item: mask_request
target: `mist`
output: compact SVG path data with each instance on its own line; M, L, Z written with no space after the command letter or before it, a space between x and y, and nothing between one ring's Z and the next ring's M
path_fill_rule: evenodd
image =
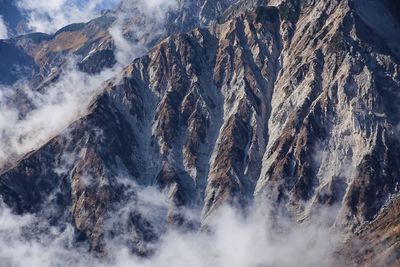
M4 21L2 16L0 16L0 39L7 39L8 37L8 30L6 25Z
M54 0L50 1L40 0L31 1L27 0L17 0L17 6L27 17L27 26L30 31L37 32L53 33L65 26L69 24L76 23L86 22L96 17L101 9L110 7L116 4L116 1L108 0L73 1L69 0Z
M113 69L104 71L96 75L88 75L77 70L73 63L69 67L65 69L58 82L50 85L40 92L34 90L26 85L22 85L21 89L28 99L33 104L34 108L22 115L22 113L11 99L15 99L17 90L14 88L0 88L0 163L5 163L8 159L20 156L29 152L41 146L51 138L59 133L77 118L81 117L85 112L89 103L98 93L102 84L119 72L120 68L117 67Z
M152 256L144 258L136 256L130 252L131 248L127 246L118 238L106 240L107 254L99 256L89 253L84 245L77 246L73 244L73 227L69 225L62 231L53 227L48 227L46 232L39 236L30 237L29 230L32 225L47 225L45 221L31 215L27 216L14 215L5 207L1 205L0 214L0 257L7 267L15 267L30 266L35 267L72 266L113 266L118 267L139 266L143 267L170 266L178 267L189 266L197 267L206 266L214 266L218 267L231 266L235 267L252 266L337 266L341 265L335 258L335 253L338 243L334 231L319 223L310 223L295 227L290 221L283 217L276 219L272 221L265 210L253 212L245 216L240 211L228 206L221 207L207 223L207 231L189 231L184 232L172 227L165 232L157 243L152 245L155 251ZM157 202L158 197L141 201L148 208L156 206L162 210L164 202ZM115 214L111 217L125 219Z

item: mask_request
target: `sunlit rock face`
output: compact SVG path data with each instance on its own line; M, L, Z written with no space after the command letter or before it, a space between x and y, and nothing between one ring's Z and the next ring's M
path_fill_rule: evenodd
M143 47L154 46L124 68L120 73L103 85L82 115L42 146L2 168L0 179L0 194L6 204L19 214L34 213L53 220L56 225L71 221L77 232L77 241L89 241L91 250L106 254L104 238L121 234L133 252L145 256L152 253L152 245L167 228L206 229L208 221L223 204L230 204L240 209L253 204L258 207L272 207L272 216L283 214L297 223L307 223L323 211L329 210L327 224L345 235L346 240L362 240L380 248L371 252L370 246L363 246L366 255L359 251L341 252L349 264L395 265L399 263L398 206L398 194L400 190L399 96L400 88L399 44L400 24L395 1L379 1L368 8L359 1L290 1L217 1L179 2L166 17L168 27L155 35L141 35ZM52 36L43 35L25 36L4 43L26 55L38 80L31 81L40 85L57 79L58 72L51 73L51 66L63 63L62 53L74 53L81 56L79 67L89 73L96 73L115 64L116 43L108 30L117 21L112 12L88 23L68 26ZM156 186L166 197L167 207L154 218L141 209L141 187ZM134 31L133 26L147 21L139 16L124 18L122 34L129 38ZM126 206L124 221L109 219ZM390 240L380 247L383 235ZM188 216L187 209L199 211ZM128 8L138 8L130 3Z

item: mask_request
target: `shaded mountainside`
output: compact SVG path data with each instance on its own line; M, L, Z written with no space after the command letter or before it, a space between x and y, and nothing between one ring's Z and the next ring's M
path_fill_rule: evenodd
M400 215L400 199L398 196L392 199L382 210L374 220L360 229L356 234L354 239L347 240L344 253L349 260L347 264L355 266L362 264L368 263L367 266L398 266L400 263Z
M366 244L365 251L354 251L356 264L374 264L374 260L396 266L399 258L398 211L397 199L385 206L388 200L400 191L400 110L399 106L400 70L396 36L384 36L381 26L371 26L364 16L375 10L359 10L356 1L293 1L248 4L244 1L232 6L216 23L184 33L177 33L165 39L124 69L121 77L110 80L105 88L92 102L85 116L79 118L62 133L0 174L0 193L5 203L19 213L33 212L54 219L71 221L84 238L89 240L94 250L103 251L102 238L112 230L104 223L113 209L130 202L131 216L126 229L134 252L148 254L147 245L157 239L157 227L136 208L137 186L155 185L169 195L170 207L163 220L171 225L195 227L181 210L186 207L202 209L203 224L223 202L241 206L254 202L260 205L271 202L275 211L286 214L295 221L304 221L327 207L331 213L331 224ZM98 39L107 38L104 31L89 23L80 32L81 38L70 38L70 31L65 29L49 39L48 49L56 38L71 51L91 50L95 42L106 44ZM393 28L400 23L396 16L391 16ZM136 185L126 184L126 179L135 181ZM228 4L222 4L217 10L227 8ZM393 0L384 4L396 5ZM87 40L95 40L91 46Z
M0 84L10 85L22 79L26 80L34 87L39 87L44 84L57 78L63 65L67 63L68 57L75 55L81 58L81 70L91 73L97 72L103 68L112 66L115 62L112 50L113 48L108 30L114 19L109 17L101 17L87 23L69 25L53 35L41 33L34 33L13 38L13 39L0 41L0 53L12 56L11 58L3 57L0 60L0 70L3 74L0 79ZM96 69L91 69L88 63L90 59L96 60ZM107 51L111 51L112 58L107 57ZM91 65L95 65L92 60Z

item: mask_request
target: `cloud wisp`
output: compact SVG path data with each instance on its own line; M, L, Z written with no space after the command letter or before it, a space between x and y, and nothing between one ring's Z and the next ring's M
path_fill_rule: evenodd
M28 28L32 31L49 33L53 33L63 27L69 24L89 21L91 19L98 16L99 9L106 7L113 6L111 5L117 1L109 0L72 1L70 0L51 0L53 1L39 0L34 1L26 0L17 0L17 7L25 14L27 14Z
M2 16L0 16L0 39L7 39L8 37L8 30L6 25L4 21Z
M116 45L115 55L117 60L121 65L125 65L129 63L129 59L143 55L150 47L152 43L165 33L165 24L168 13L172 10L178 8L177 1L173 0L152 0L148 1L134 0L132 1L123 1L120 5L116 14L116 21L109 31ZM131 14L135 14L134 18ZM131 26L135 24L135 28Z
M293 225L283 217L273 223L266 212L253 212L245 216L233 208L226 206L220 208L208 223L207 231L199 231L183 232L176 229L167 230L161 237L158 243L154 245L155 251L152 256L144 258L136 256L130 252L131 248L117 238L106 240L107 248L107 257L96 257L86 251L87 247L83 246L77 247L73 246L73 226L68 226L62 231L53 227L48 228L48 234L33 238L27 238L27 229L33 225L46 225L47 223L32 216L20 216L14 215L2 205L0 211L0 257L11 267L20 267L24 266L41 267L66 266L70 265L92 267L96 266L129 267L153 267L166 265L176 267L190 266L194 267L213 266L218 267L231 266L236 267L277 266L281 267L298 266L341 266L334 255L337 247L338 241L333 232L321 224ZM149 197L141 204L148 209L157 206L161 209L164 202L156 201ZM120 213L116 218L123 221L124 213Z
M28 86L22 86L22 91L33 105L34 107L24 115L11 99L17 99L16 95L18 91L14 88L0 88L0 163L4 163L8 160L25 154L39 147L51 138L59 133L73 121L83 115L88 105L95 95L98 94L102 84L120 71L120 67L104 71L96 75L88 75L77 70L73 63L62 74L59 81L50 85L41 92L33 90Z
M115 52L118 62L113 68L105 70L98 74L90 75L77 70L75 58L71 58L68 67L65 67L58 81L49 85L39 92L26 85L17 85L13 87L0 87L0 168L6 163L36 149L66 128L70 123L84 115L88 105L97 94L104 88L103 83L109 79L119 76L123 68L137 57L144 54L149 47L152 34L163 31L166 14L174 5L172 0L164 1L158 1L145 2L139 1L137 7L131 3L125 8L119 9L115 15L118 18L110 30L115 44ZM46 15L51 19L49 23L58 28L57 23L52 23L53 17L49 14L53 12L67 12L68 8L64 10L65 1L56 1L49 4L45 1L26 2L25 8L36 8L42 12L51 12ZM132 41L128 41L125 37L126 33L124 29L130 14L127 13L134 7L141 12L140 19L144 26L139 30L135 27L134 32L137 37ZM27 99L32 104L33 108L23 113L15 101L21 91ZM94 12L95 8L102 1L92 1L83 5ZM65 25L65 20L59 22Z

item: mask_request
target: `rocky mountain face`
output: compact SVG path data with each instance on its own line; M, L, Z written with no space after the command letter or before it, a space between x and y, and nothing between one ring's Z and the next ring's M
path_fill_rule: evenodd
M199 1L192 5L182 2L178 14L170 13L173 23L147 53L127 66L119 76L109 81L90 104L85 115L76 119L68 128L39 148L1 170L0 193L5 203L17 213L35 213L45 217L54 225L71 222L79 234L76 240L88 240L93 251L105 252L104 237L114 235L120 224L132 251L141 255L150 253L149 245L160 237L157 222L139 210L139 187L156 186L168 195L169 210L160 217L167 227L197 228L203 226L218 208L226 202L241 208L253 203L259 206L272 204L274 214L284 214L296 222L306 222L321 212L329 210L329 225L341 231L347 239L344 246L352 247L358 241L363 249L342 252L349 265L394 266L399 263L398 207L400 186L400 109L399 105L400 77L400 21L397 1L376 1L369 6L358 0L329 0L317 1L275 0L254 2L244 1ZM81 69L91 73L115 63L113 40L106 29L114 22L107 14L89 23L69 26L52 36L38 34L20 37L0 44L20 51L22 56L2 61L21 60L29 69L48 77L52 66L64 64L62 55L69 52L89 56L93 63L80 62ZM111 214L124 206L129 208L129 220L109 223ZM203 210L197 219L189 218L184 211L189 208Z
M366 263L370 266L397 266L399 263L399 243L398 239L400 234L399 221L400 198L398 196L389 200L387 205L385 205L379 215L374 220L358 230L355 234L355 238L347 241L346 245L343 252L347 257L349 259L347 264L358 266Z

